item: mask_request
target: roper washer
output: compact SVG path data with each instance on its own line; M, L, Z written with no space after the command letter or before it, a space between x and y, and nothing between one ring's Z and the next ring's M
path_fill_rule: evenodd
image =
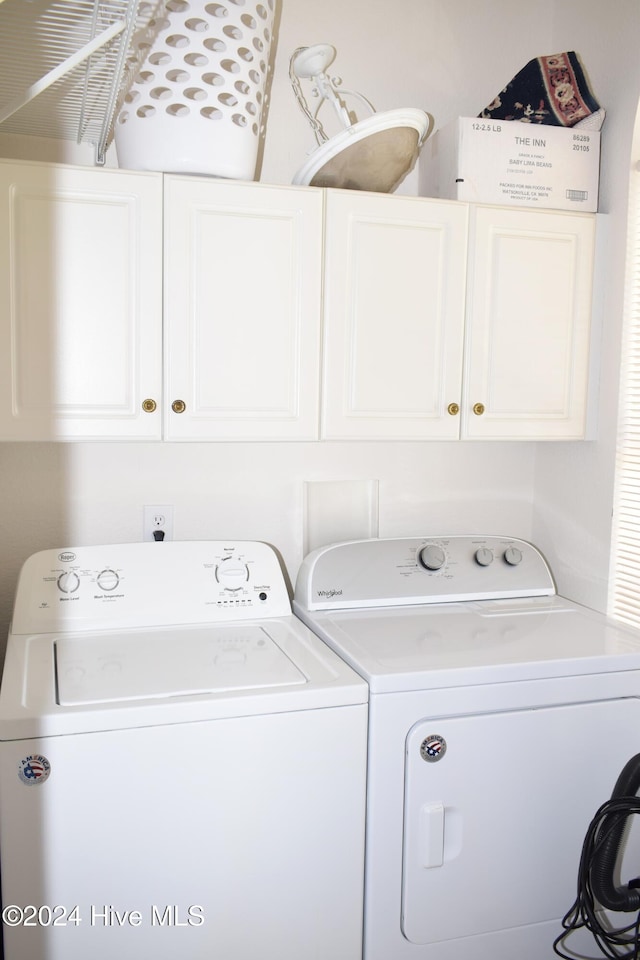
M6 960L136 960L141 959L314 960L317 956L361 960L367 698L366 684L294 616L275 550L259 542L213 541L123 544L44 551L29 558L20 575L0 697L0 847Z

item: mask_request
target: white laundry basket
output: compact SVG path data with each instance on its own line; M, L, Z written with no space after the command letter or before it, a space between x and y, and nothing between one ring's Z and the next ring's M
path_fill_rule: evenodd
M160 12L134 40L136 58L142 64L126 96L115 125L115 142L120 168L207 174L228 178L252 180L255 175L261 119L265 96L276 0L216 0L167 0L159 5Z

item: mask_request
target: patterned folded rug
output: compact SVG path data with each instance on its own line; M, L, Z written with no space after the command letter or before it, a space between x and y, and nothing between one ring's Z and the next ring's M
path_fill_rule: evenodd
M521 121L539 124L545 124L572 127L601 109L594 96L577 54L572 51L536 58L528 63L478 116L482 118Z

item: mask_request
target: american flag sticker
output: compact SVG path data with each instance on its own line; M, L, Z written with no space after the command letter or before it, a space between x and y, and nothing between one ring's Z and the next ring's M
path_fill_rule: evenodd
M441 735L431 735L423 740L420 747L421 758L427 762L435 762L441 760L445 753L447 748L446 740Z
M45 782L48 778L51 771L51 766L47 758L41 755L34 754L23 758L18 765L18 776L22 783L29 785L39 785Z

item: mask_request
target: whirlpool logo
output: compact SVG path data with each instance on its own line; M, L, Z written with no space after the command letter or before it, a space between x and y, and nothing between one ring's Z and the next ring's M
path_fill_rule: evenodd
M330 599L337 596L341 596L343 592L342 589L329 589L327 590L317 590L317 596L325 598Z

